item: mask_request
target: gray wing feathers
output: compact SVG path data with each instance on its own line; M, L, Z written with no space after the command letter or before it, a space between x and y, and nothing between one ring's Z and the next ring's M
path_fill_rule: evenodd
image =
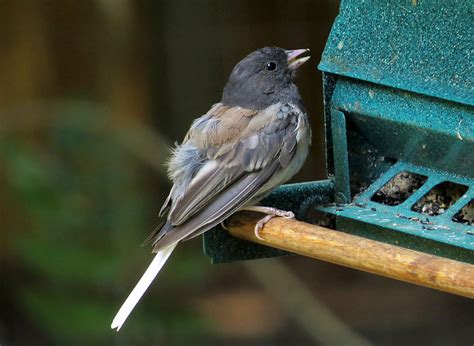
M296 143L296 124L290 121L275 121L279 126L279 128L270 123L271 130L267 129L237 142L227 145L214 155L214 159L205 164L188 185L185 193L174 199L174 204L171 209L168 218L173 225L180 225L197 212L216 195L220 193L230 184L244 174L262 169L271 162L279 155L279 160L282 167L286 167L291 160Z
M222 144L205 148L199 148L193 142L192 131L181 146L177 147L170 162L170 175L174 182L173 188L160 213L169 209L168 220L160 230L156 229L149 238L155 245L155 252L174 242L201 234L222 221L251 200L263 185L278 171L286 168L290 163L296 150L297 140L298 116L289 112L278 112L276 116L269 117L268 113L252 118L245 130L245 136L238 136L236 140L230 140ZM196 126L205 128L198 119ZM251 123L255 125L254 131L250 127ZM175 169L180 173L172 175ZM206 134L199 132L201 138Z
M230 181L234 180L238 175L243 173L233 169L224 169L224 167L219 167L215 161L211 161L202 168L202 169L191 182L183 195L177 198L174 205L171 210L168 217L169 221L174 225L178 225L184 222L198 211L215 195L222 191Z
M166 232L161 238L154 242L156 244L153 251L156 252L169 245L186 238L188 239L199 235L218 224L235 212L251 199L259 189L275 172L278 167L278 162L274 161L271 165L267 166L264 170L246 175L223 192L215 197L213 201L203 208L200 212L183 224L172 228L172 232Z

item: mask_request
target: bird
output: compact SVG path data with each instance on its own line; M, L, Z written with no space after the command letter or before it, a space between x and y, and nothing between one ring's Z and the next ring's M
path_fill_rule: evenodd
M231 72L222 93L221 101L213 105L207 113L194 120L182 143L175 146L167 164L168 174L173 185L159 213L164 220L150 235L146 241L153 246L154 259L121 307L112 322L111 328L118 331L164 265L179 242L193 238L220 224L237 211L246 210L267 214L255 226L256 235L272 217L294 218L293 212L255 205L278 186L286 182L300 170L307 156L311 140L311 128L299 91L294 81L296 70L311 57L304 56L310 49L287 50L279 47L265 47L253 51L237 63Z

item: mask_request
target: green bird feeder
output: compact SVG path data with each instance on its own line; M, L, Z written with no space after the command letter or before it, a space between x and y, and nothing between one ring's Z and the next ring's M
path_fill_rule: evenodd
M333 26L319 65L323 75L324 92L327 180L282 186L264 200L263 204L294 211L298 220L313 224L325 224L339 231L462 262L474 263L474 60L473 4L469 1L358 1L346 0L341 2L340 11ZM235 238L217 227L204 235L205 252L215 263L280 255L286 252Z

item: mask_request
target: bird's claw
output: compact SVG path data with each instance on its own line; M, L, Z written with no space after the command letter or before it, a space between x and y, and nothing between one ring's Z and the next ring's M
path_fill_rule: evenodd
M266 216L258 221L255 226L254 231L256 238L260 240L264 240L259 233L266 223L270 221L274 216L282 217L287 219L291 219L295 218L294 212L282 210L273 207L259 206L244 206L239 210L244 210L263 213L267 214Z
M263 228L265 224L271 220L274 216L275 215L266 215L265 217L261 219L256 223L254 231L255 233L256 238L260 240L264 240L264 238L260 236L259 231Z
M294 213L290 211L286 211L275 209L274 209L272 214L267 215L263 218L258 221L256 225L254 230L256 238L260 240L264 240L264 238L260 236L260 232L261 230L265 225L267 223L274 217L276 216L281 217L288 219L294 219L295 217Z
M290 211L281 211L279 212L283 212L279 215L276 216L280 216L287 219L294 219L295 217L294 213Z

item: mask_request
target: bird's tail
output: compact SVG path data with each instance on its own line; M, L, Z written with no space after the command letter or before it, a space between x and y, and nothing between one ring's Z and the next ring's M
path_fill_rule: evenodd
M112 321L111 328L119 331L129 315L152 282L162 268L176 246L177 242L168 246L158 251L151 263L139 281L125 301Z

